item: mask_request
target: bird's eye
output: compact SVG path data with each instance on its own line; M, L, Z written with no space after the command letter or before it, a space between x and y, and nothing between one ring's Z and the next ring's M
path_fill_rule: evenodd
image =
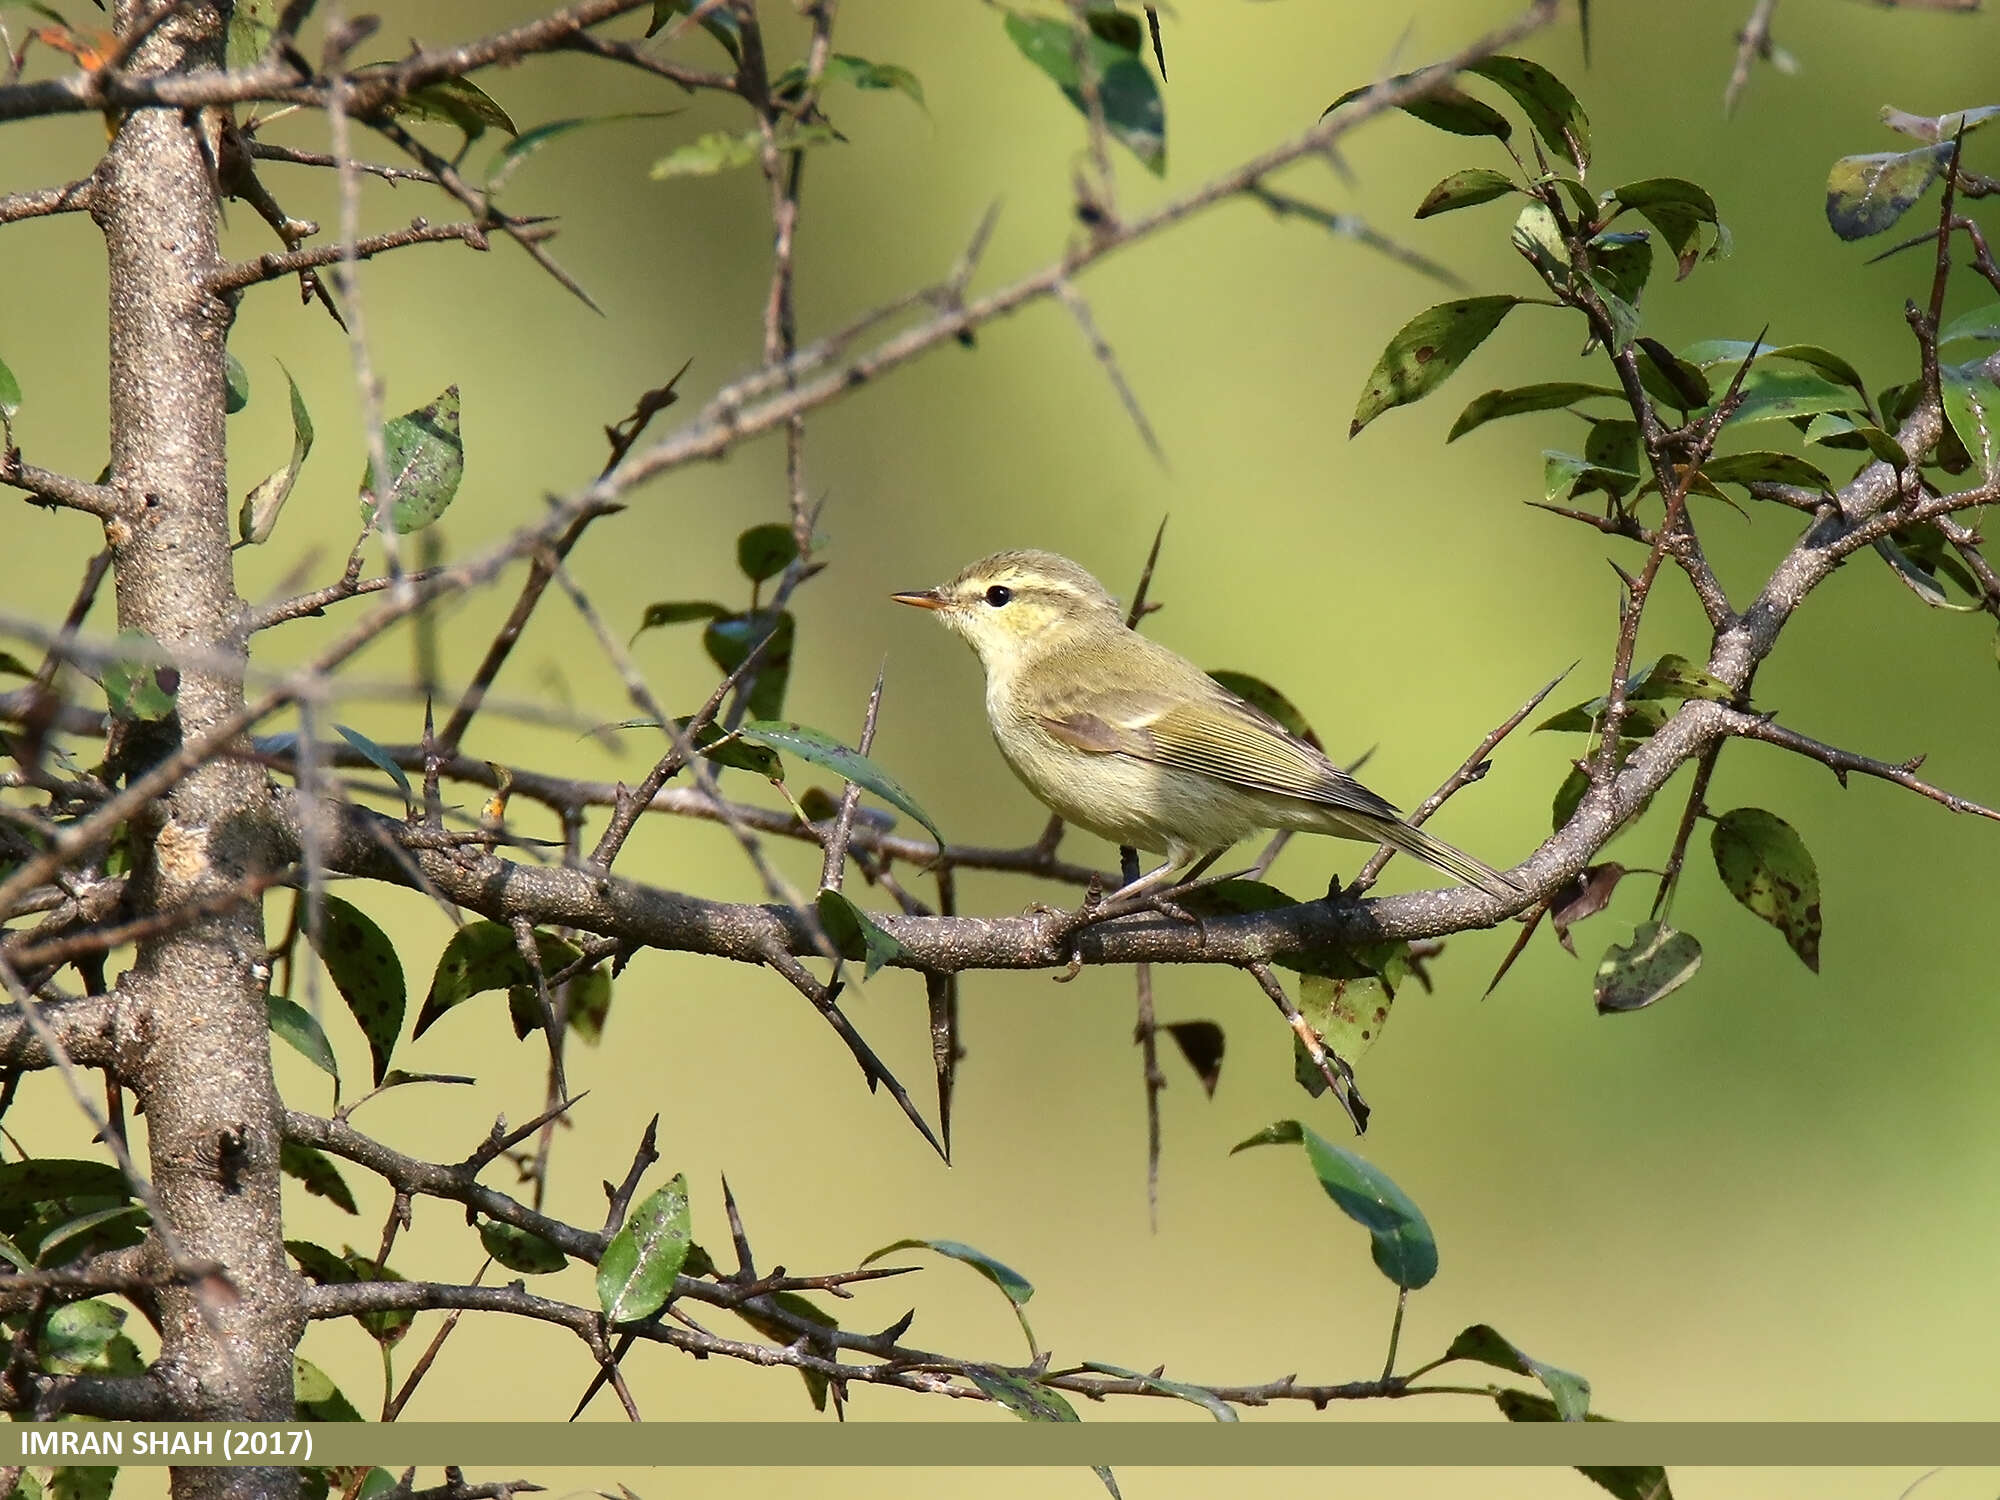
M1009 603L1013 596L1012 591L1007 587L997 584L990 587L985 593L984 597L989 606L996 608L1002 607Z

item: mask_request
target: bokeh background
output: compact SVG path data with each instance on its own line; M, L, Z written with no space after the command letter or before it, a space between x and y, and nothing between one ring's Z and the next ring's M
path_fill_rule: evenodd
M1771 807L1800 829L1822 872L1826 971L1816 978L1720 888L1699 837L1674 916L1708 955L1695 982L1646 1013L1599 1019L1588 998L1593 958L1645 916L1646 879L1578 933L1580 963L1542 932L1494 996L1480 997L1513 932L1457 937L1360 1068L1376 1117L1363 1149L1425 1208L1444 1268L1408 1308L1405 1364L1479 1321L1592 1380L1598 1409L1630 1419L1985 1419L1995 1415L2000 1116L1993 1103L1996 830L1905 793L1742 744L1722 757L1710 805ZM1044 819L990 746L974 661L931 623L885 601L1002 545L1064 551L1128 594L1160 516L1171 513L1149 630L1202 662L1273 679L1386 796L1414 804L1532 690L1579 658L1564 701L1601 691L1614 642L1616 545L1538 511L1541 448L1579 440L1564 414L1502 422L1446 447L1451 416L1487 387L1589 377L1574 319L1520 310L1440 396L1346 439L1354 398L1383 341L1416 310L1454 294L1355 242L1235 202L1110 260L1082 283L1167 451L1151 459L1065 311L1042 304L814 416L807 459L833 566L802 590L789 714L851 737L878 664L888 668L877 752L957 841L1027 843ZM904 1235L967 1240L1031 1278L1033 1325L1059 1363L1092 1358L1213 1382L1360 1378L1379 1371L1394 1295L1294 1151L1228 1157L1229 1145L1285 1115L1343 1138L1340 1115L1293 1084L1289 1035L1247 978L1195 968L1158 975L1160 1018L1220 1021L1230 1048L1213 1101L1168 1049L1159 1232L1147 1228L1143 1099L1128 972L969 977L952 1167L941 1165L794 992L768 972L648 952L620 978L604 1046L572 1049L571 1080L592 1093L557 1140L553 1210L588 1222L655 1111L667 1171L689 1175L698 1239L727 1246L718 1180L727 1173L763 1263L830 1271ZM691 357L683 391L700 398L756 363L769 252L764 185L754 172L654 183L650 163L739 113L612 66L561 56L481 79L521 124L628 109L683 112L569 136L521 168L508 205L563 216L555 252L607 309L595 317L512 249L417 248L366 268L364 317L392 413L462 387L468 477L443 527L453 554L480 548L598 470L604 425ZM2000 20L1800 0L1777 14L1799 75L1759 70L1734 121L1719 106L1746 0L1596 8L1588 68L1572 19L1525 47L1573 85L1596 126L1595 186L1673 173L1708 185L1735 234L1735 257L1649 289L1646 327L1673 346L1713 335L1832 344L1881 386L1915 371L1902 303L1929 283L1921 251L1873 267L1823 222L1824 173L1838 155L1895 148L1880 106L1930 113L1990 102ZM881 0L842 11L838 48L915 71L928 101L841 92L828 101L850 143L812 155L800 234L798 303L805 338L944 273L991 202L1003 208L978 287L1040 267L1065 245L1081 121L972 0ZM1757 701L1803 731L1892 760L1923 752L1937 782L1989 801L2000 795L2000 704L1990 619L1929 612L1868 558L1816 593L1759 679ZM1155 203L1300 130L1341 90L1449 51L1513 11L1482 0L1390 7L1185 0L1167 20L1169 169L1160 181L1118 156L1122 205ZM250 292L232 338L253 394L230 428L235 495L289 453L281 357L305 391L320 438L273 542L240 558L248 599L335 576L352 538L362 457L349 346L283 284ZM101 249L81 216L9 228L0 273L0 338L27 397L15 433L33 462L93 475L105 458ZM574 573L620 631L654 600L744 597L733 538L783 514L782 446L767 441L645 487L576 552ZM1391 115L1344 142L1349 176L1306 162L1281 185L1391 233L1485 291L1532 291L1497 204L1418 225L1408 215L1437 177L1504 156ZM459 1156L492 1121L541 1107L543 1049L515 1042L492 995L398 1050L401 1067L477 1073L476 1089L394 1092L356 1122L412 1153ZM566 1335L467 1318L407 1416L542 1420L566 1414L592 1370ZM1520 734L1437 822L1440 833L1504 866L1542 839L1574 739ZM1023 1357L1006 1305L966 1269L942 1262L839 1306L844 1321L882 1326L917 1304L917 1342L1006 1361ZM552 596L501 680L500 698L591 724L631 713L582 623ZM794 1375L644 1349L626 1371L647 1417L756 1419L807 1413ZM79 515L14 509L0 609L47 620L66 603L96 529ZM720 898L756 899L755 878L721 829L653 818L627 846L622 873ZM1092 1493L1090 1476L897 1473L713 1475L711 1488L759 1494ZM487 712L466 748L497 760L636 780L655 751L643 734L614 756L576 733ZM930 1095L921 986L889 972L848 994L849 1013L921 1099ZM409 634L380 641L355 666L339 717L383 741L416 737L421 708L382 691L410 681ZM0 131L0 188L87 172L103 133L83 117ZM1915 1472L1681 1475L1683 1495L1897 1495ZM450 925L419 895L344 888L397 938L417 1005ZM1792 518L1713 511L1704 534L1739 598L1785 548ZM385 5L382 51L480 32L535 7L509 2ZM392 1261L403 1275L466 1279L477 1264L456 1209L424 1202ZM691 627L640 637L636 656L667 703L691 711L714 681ZM304 1349L372 1413L381 1377L373 1346L353 1324L314 1328ZM508 585L442 614L443 672L462 683L514 596ZM78 1149L83 1134L53 1080L33 1080L7 1123L31 1152ZM294 1234L374 1247L388 1199L367 1189L360 1221L299 1195ZM1640 655L1700 651L1699 614L1671 582L1648 617ZM1295 841L1272 878L1305 894L1355 865L1355 846ZM1451 1398L1254 1420L1486 1418L1490 1405ZM1008 1417L863 1387L854 1419ZM265 176L292 213L335 222L325 175L271 166ZM963 908L1002 913L1067 892L973 873ZM372 184L368 226L454 216L443 199ZM263 666L305 658L342 620L291 624L259 641ZM1628 866L1664 858L1674 815L1663 807L1612 847ZM323 1110L327 1080L279 1049L288 1100ZM1573 1475L1482 1477L1492 1494L1585 1493ZM1207 1494L1215 1476L1151 1471L1126 1493ZM1464 1476L1369 1475L1368 1493L1428 1494ZM253 213L230 206L232 252L270 248ZM330 1018L347 1077L366 1078L359 1034ZM1126 1402L1113 1416L1204 1420L1176 1404ZM295 119L269 136L323 149L322 125ZM1992 1493L1991 1477L1945 1476L1932 1495ZM801 845L777 851L801 884L818 860ZM772 20L781 62L801 35L787 13ZM555 1291L588 1302L588 1275L573 1267ZM1323 1481L1272 1472L1273 1494ZM558 834L523 803L520 832ZM1077 833L1065 853L1115 856Z

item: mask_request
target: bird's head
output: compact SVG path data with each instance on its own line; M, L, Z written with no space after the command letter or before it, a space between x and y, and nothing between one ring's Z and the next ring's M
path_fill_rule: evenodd
M930 589L892 595L895 601L934 611L942 622L971 646L988 670L1004 669L1090 632L1126 628L1118 603L1093 576L1071 560L1046 551L1020 550L996 553L968 566L951 581Z

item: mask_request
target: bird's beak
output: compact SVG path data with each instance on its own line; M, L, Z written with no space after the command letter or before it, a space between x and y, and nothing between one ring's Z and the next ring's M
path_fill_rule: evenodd
M896 593L890 596L895 602L932 611L942 610L946 605L946 599L939 589L933 588L927 590Z

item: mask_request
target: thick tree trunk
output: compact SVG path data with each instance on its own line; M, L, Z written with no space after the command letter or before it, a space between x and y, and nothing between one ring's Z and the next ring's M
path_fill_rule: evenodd
M229 1283L171 1287L159 1299L163 1347L160 1372L188 1418L282 1420L292 1417L292 1353L299 1327L297 1284L282 1246L279 1110L267 1043L265 938L259 899L143 943L121 986L142 1013L142 1051L127 1070L147 1122L152 1183L171 1238L155 1234L154 1251L221 1263ZM219 264L213 167L195 116L151 108L122 119L99 171L96 215L108 246L112 482L144 504L133 523L111 522L119 626L211 657L242 658L246 642L231 563L224 449L224 349L231 311L202 289ZM138 909L147 911L225 889L269 863L268 802L261 771L247 760L215 759L180 781L134 830L151 851L137 863ZM226 8L191 4L157 30L137 58L141 72L221 65ZM239 677L191 664L180 672L177 702L181 735L201 735L243 703ZM172 1489L184 1499L289 1493L286 1470L177 1469ZM121 33L149 5L121 0L117 18ZM123 750L141 762L159 750L136 739Z

